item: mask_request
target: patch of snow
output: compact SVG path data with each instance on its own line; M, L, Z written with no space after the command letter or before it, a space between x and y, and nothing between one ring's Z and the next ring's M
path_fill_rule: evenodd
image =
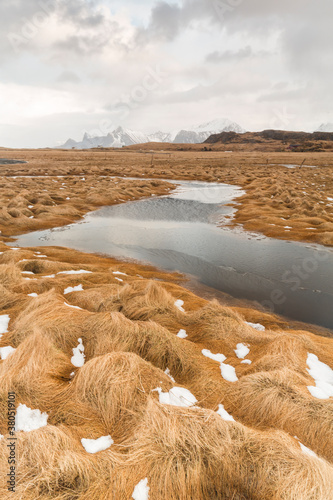
M33 297L38 297L38 294L36 293L31 293L29 294L28 295L28 296Z
M89 274L93 273L91 271L83 270L72 270L68 271L63 271L56 273L59 274L71 275L82 274Z
M66 294L76 291L83 291L83 287L81 283L80 285L79 285L72 287L68 287L64 290L64 294Z
M43 276L43 278L55 278L55 275L53 274L51 275Z
M222 354L215 354L211 353L211 351L207 349L203 349L202 352L203 355L213 360L221 363L225 361L227 357Z
M236 374L235 368L230 365L222 363L221 364L220 366L221 370L221 374L224 379L230 382L237 382L238 380L238 378Z
M251 364L252 362L252 361L247 359L242 361L241 362L241 363L246 364Z
M0 339L2 335L3 334L8 332L8 324L9 326L10 316L7 314L3 315L0 315Z
M313 451L301 443L297 436L294 436L297 441L298 441L302 451L306 454L313 457L318 458L319 458L317 454Z
M142 480L135 486L132 496L133 500L148 500L149 498L149 492L148 479L146 478Z
M182 306L184 305L184 301L180 299L176 300L174 304L181 312L185 312L184 308Z
M123 282L123 279L115 277L115 279L121 282Z
M313 378L315 382L315 386L307 386L310 393L315 397L319 399L327 399L333 396L333 370L327 365L319 360L315 354L308 353L307 362L308 367L307 371Z
M234 351L239 359L243 359L249 354L250 350L248 346L242 343L238 343L240 344L237 344L237 348Z
M239 380L238 379L236 373L235 368L230 365L226 364L223 363L226 359L226 357L222 354L216 354L210 353L212 352L207 349L203 349L202 352L203 355L215 361L220 362L220 364L221 374L224 379L231 382L235 382Z
M24 404L19 404L17 408L15 420L15 431L25 431L27 432L38 429L47 425L48 416L46 412L42 413L39 409L32 409L28 407Z
M171 369L167 368L164 373L168 376L169 376L169 377L172 381L173 382L175 383L175 380L172 376L170 372L170 370Z
M38 258L47 258L47 255L37 255Z
M230 421L235 421L233 417L225 410L223 405L221 404L219 404L219 410L218 408L217 413L221 416L223 420Z
M34 273L30 271L21 271L22 274L25 274L34 275Z
M119 271L114 271L113 274L118 275L122 275L127 276L127 274Z
M258 331L265 331L265 326L264 326L259 323L244 322L247 324Z
M159 393L159 403L166 404L175 406L186 407L190 407L196 404L197 400L193 394L187 389L180 387L174 387L168 391L170 392L163 393L161 388L154 389Z
M76 306L69 304L65 302L64 303L65 306L80 310L84 310L78 306Z
M71 362L73 366L77 367L81 367L85 364L85 359L84 348L81 337L78 340L79 343L77 347L72 349L73 351L73 355L71 359Z
M18 247L11 247L11 250L15 251L16 250L20 250L20 248Z
M82 438L81 441L82 445L87 452L91 454L94 454L98 452L103 451L111 447L111 446L114 442L111 437L110 435L106 436L101 436L100 438L94 439L88 439Z
M184 338L188 337L187 332L186 334L186 330L182 329L181 328L177 334L177 337L184 339Z
M0 350L0 356L2 360L4 360L8 358L16 349L11 346L7 346L5 347L1 347Z

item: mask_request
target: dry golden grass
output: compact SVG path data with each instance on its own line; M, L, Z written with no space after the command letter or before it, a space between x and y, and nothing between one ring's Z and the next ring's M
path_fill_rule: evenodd
M16 408L20 403L48 414L48 426L29 432L17 432L16 450L18 459L16 497L23 500L131 499L135 486L147 477L150 500L225 499L236 500L329 500L333 489L333 398L322 400L314 398L306 387L315 383L307 370L307 353L312 353L329 366L333 367L333 340L302 330L291 329L287 320L251 309L226 307L216 301L206 301L179 285L180 276L161 272L152 268L59 248L45 247L46 258L38 258L37 248L12 250L1 242L0 269L0 314L10 314L9 331L0 338L0 347L11 346L17 350L0 363L0 433L5 436L0 441L0 498L9 499L13 496L7 489L7 395L10 390L16 392ZM157 388L166 393L174 386L189 389L197 400L196 407L185 408L161 404ZM231 382L222 377L219 363L203 355L203 348L226 356L224 363L234 367L239 381ZM96 439L110 434L115 443L106 450L93 454L87 453L81 443L82 438ZM79 338L83 339L85 362L81 368L73 366L71 359ZM234 351L238 343L249 345L252 364L243 364ZM244 322L244 313L248 321L265 323L266 331L257 331ZM216 412L222 404L236 421L226 421ZM59 274L62 270L90 270L90 274L73 275ZM295 436L319 456L305 454ZM84 290L64 294L65 288L80 285ZM177 299L184 300L184 313L174 305ZM121 271L123 282L116 281L114 271ZM188 335L184 340L176 335L183 328Z
M80 176L69 176L63 177L0 177L0 229L3 235L9 236L30 231L38 230L68 224L79 219L86 213L101 206L121 203L155 195L162 195L168 193L173 186L169 183L161 181L137 180L129 180L118 178L102 177L94 175Z
M303 153L236 150L232 153L224 152L223 145L211 145L213 150L204 152L201 145L189 145L183 152L180 145L147 144L116 150L57 151L53 150L7 150L6 157L27 160L26 164L1 166L0 191L1 196L0 229L4 234L11 235L26 231L62 225L76 220L88 211L96 207L139 198L152 194L165 194L171 187L157 180L151 182L143 178L196 180L231 183L241 186L247 193L235 202L236 214L229 224L242 224L247 230L261 232L267 236L292 240L313 242L333 246L333 159L331 152L315 153ZM131 176L142 178L130 184L120 177ZM282 166L292 164L299 167L292 169ZM165 150L170 149L167 154L159 154L160 149ZM29 175L34 178L15 177L19 175ZM306 168L307 164L317 168ZM110 176L120 176L111 180ZM154 157L150 151L155 150Z

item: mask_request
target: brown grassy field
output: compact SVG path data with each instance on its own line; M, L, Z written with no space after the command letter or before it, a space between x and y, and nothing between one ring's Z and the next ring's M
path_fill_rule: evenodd
M310 153L244 152L202 151L202 145L187 146L188 151L180 151L179 145L147 144L118 150L68 151L43 150L37 151L11 150L2 152L4 157L28 160L27 164L0 166L0 172L3 176L32 175L71 176L70 180L60 179L55 182L52 189L56 196L64 197L74 189L77 195L76 200L67 200L66 207L74 213L68 214L69 218L75 218L76 210L83 211L87 192L79 179L82 174L86 179L86 187L99 184L101 193L90 191L86 207L87 211L96 205L110 203L105 195L105 186L110 180L101 180L99 176L130 176L146 178L160 178L189 180L193 179L214 182L225 182L241 186L247 193L234 204L236 211L235 218L223 224L241 224L245 229L260 232L268 236L292 240L314 242L329 246L333 246L333 153ZM10 187L17 195L22 181L14 180ZM0 226L5 218L14 223L12 215L5 213L0 218ZM62 182L69 186L60 193ZM300 165L292 169L282 165ZM309 169L306 165L317 167ZM42 196L48 196L46 190Z
M227 307L216 300L205 300L185 288L182 276L163 272L150 267L57 247L12 249L6 245L9 236L34 229L69 223L95 207L168 192L173 186L158 179L199 179L235 183L244 187L247 193L239 205L236 220L250 210L252 217L241 222L250 225L255 213L274 210L286 217L291 211L283 199L279 209L258 202L272 186L273 172L279 186L289 188L294 179L307 179L311 201L322 182L331 187L332 164L329 155L317 154L308 160L319 168L295 170L269 166L265 163L295 163L297 156L231 155L218 153L177 152L174 156L151 156L137 151L105 152L3 151L3 156L29 160L28 164L1 166L2 234L0 241L0 325L6 317L10 320L0 339L0 499L56 500L130 500L137 486L146 479L151 500L329 500L333 490L333 397L328 395L333 379L326 383L327 397L320 399L312 394L324 385L309 363L315 356L326 365L327 381L333 367L333 339L319 335L320 331L306 326L300 327L286 319L240 305ZM47 424L37 429L16 431L16 493L8 492L8 392L15 392L15 411L22 405L47 414ZM113 441L109 447L94 454L86 452L82 439L95 439L110 435ZM276 236L317 241L325 232L318 229L301 238L293 231L280 230ZM122 176L157 177L157 181L109 179L110 175ZM16 217L9 213L13 209L20 211ZM33 179L17 177L19 175L32 175ZM324 214L332 214L327 203ZM76 359L81 344L80 364ZM37 179L36 174L51 176Z
M310 352L329 366L333 366L333 340L303 330L281 329L275 316L248 311L247 320L260 320L267 328L260 332L245 322L246 310L224 307L216 301L205 301L179 285L180 276L162 273L155 269L64 249L47 247L43 258L37 248L13 250L2 244L0 251L1 315L8 314L10 318L8 331L0 339L0 348L10 346L16 350L0 363L0 434L5 436L0 441L0 498L12 498L6 487L7 459L7 392L15 392L16 403L48 414L47 425L29 432L17 432L16 450L18 458L16 497L22 499L130 499L136 485L143 479L148 478L149 499L317 499L328 500L333 487L333 399L319 400L310 394L307 386L314 386L314 380L307 370L307 357ZM198 400L193 407L172 406L161 402L159 392L166 394L174 387L184 387ZM80 439L95 439L108 434L114 441L111 447L95 454L86 453ZM86 361L80 368L72 364L73 350L81 338ZM253 362L247 365L234 353L239 343L249 347L246 357ZM213 360L210 353L224 353L224 363ZM222 367L227 371L233 367L236 380L222 374ZM301 448L300 442L318 455L313 457ZM223 408L235 419L226 421ZM186 331L187 338L178 337L180 329ZM183 300L182 308L175 305L177 300ZM91 273L67 274L83 270Z

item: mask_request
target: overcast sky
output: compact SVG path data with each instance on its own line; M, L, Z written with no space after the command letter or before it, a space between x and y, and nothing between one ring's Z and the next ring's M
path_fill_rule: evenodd
M333 122L332 105L333 0L177 0L169 1L145 0L0 0L0 146L21 147L40 147L61 144L69 138L81 139L84 132L102 136L120 125L147 132L176 130L220 118L229 118L248 130L259 130L267 128L314 130L323 122Z

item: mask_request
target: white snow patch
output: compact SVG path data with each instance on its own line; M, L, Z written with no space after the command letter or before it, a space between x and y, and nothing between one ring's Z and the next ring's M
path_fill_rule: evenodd
M170 372L170 370L171 369L167 368L164 373L168 376L169 376L169 377L172 381L173 382L175 383L175 380L172 376Z
M230 365L222 363L226 360L226 357L222 354L216 354L210 353L212 352L207 349L203 349L202 352L203 355L215 361L220 362L220 364L221 374L224 379L231 382L235 382L239 380L236 374L235 368Z
M72 287L68 287L64 290L64 294L66 294L76 291L83 291L83 287L81 283L80 285L79 285Z
M182 329L181 328L177 334L177 337L184 339L184 338L188 337L187 332L186 334L186 330Z
M316 453L301 443L298 437L296 436L294 436L297 441L298 441L302 451L306 454L313 457L318 458L320 458Z
M222 363L221 364L220 366L221 370L221 374L224 379L230 382L237 382L238 380L238 378L236 374L235 368L230 365Z
M55 278L55 274L51 274L53 275L49 275L42 277L45 278Z
M5 347L1 347L0 350L0 356L2 360L4 360L8 358L16 349L11 346L7 346Z
M176 300L174 304L181 312L185 312L184 308L182 306L184 305L184 301L180 299Z
M121 282L123 282L123 279L115 277L115 279Z
M265 326L264 326L259 323L244 322L247 324L258 331L265 331Z
M20 250L20 248L18 247L10 247L12 248L10 249L15 251L16 250Z
M217 413L221 416L223 420L230 421L235 421L233 417L225 410L223 405L221 404L219 404L219 410L218 408Z
M22 274L25 274L34 275L34 273L30 271L21 271Z
M28 295L28 296L33 297L38 297L38 294L36 293L31 293L29 294Z
M180 387L174 387L168 391L170 392L163 393L161 388L154 389L159 393L159 403L166 404L175 406L186 407L190 407L196 404L197 400L193 394L187 389Z
M73 355L71 359L71 363L76 367L80 367L84 366L85 360L84 348L81 337L78 340L79 343L77 347L72 349L73 351Z
M333 370L327 365L319 360L315 354L308 353L307 362L308 367L307 371L313 378L315 382L315 386L307 386L310 393L315 397L319 399L327 399L333 396Z
M3 334L8 332L8 324L9 326L10 316L7 314L3 315L0 315L0 339L2 335Z
M87 452L93 454L108 449L114 442L111 437L110 435L106 436L101 436L100 438L94 439L87 439L83 438L82 437L81 442L83 446Z
M146 478L142 480L135 486L132 496L133 500L148 500L149 498L149 492L148 479Z
M238 343L236 347L238 347L234 350L236 354L236 355L239 359L243 359L249 354L250 350L248 346L242 343Z
M127 274L119 271L114 271L113 274L118 275L122 275L127 276Z
M20 404L17 408L15 420L15 431L25 431L27 432L38 429L47 425L47 421L48 417L47 413L43 413L38 409L32 409L28 407L24 404Z
M227 357L222 354L215 354L211 353L211 351L207 349L203 349L202 352L203 355L213 360L221 363L225 361Z
M246 364L250 364L253 362L251 360L247 359L242 361L241 362L241 363Z
M75 308L73 309L84 310L78 306L74 306L65 302L64 301L64 305L66 305L68 307Z
M64 271L56 273L58 274L62 274L73 275L77 274L92 273L91 271L83 270L73 270L69 271Z

